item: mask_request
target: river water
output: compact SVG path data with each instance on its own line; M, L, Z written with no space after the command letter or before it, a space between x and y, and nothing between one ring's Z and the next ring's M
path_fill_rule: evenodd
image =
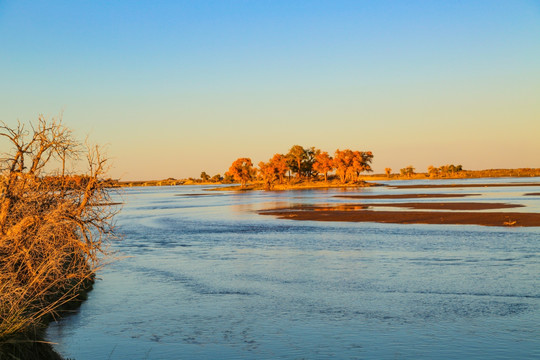
M350 190L336 190L234 193L205 191L203 186L126 188L121 195L124 205L117 221L124 240L112 244L112 249L122 258L104 267L88 299L75 314L64 318L48 327L47 337L61 354L72 359L321 359L332 358L355 359L463 359L527 359L540 358L540 227L520 228L444 225L413 225L300 221L282 220L257 214L256 210L288 205L360 202L331 197L337 194L385 194L391 192L385 187ZM538 187L490 188L414 189L391 190L392 193L475 193L481 196L450 199L446 201L485 201L519 203L528 206L507 211L540 211L539 196L523 196L528 192L538 192ZM467 180L471 182L540 181L536 179ZM442 199L415 199L412 201L438 201Z

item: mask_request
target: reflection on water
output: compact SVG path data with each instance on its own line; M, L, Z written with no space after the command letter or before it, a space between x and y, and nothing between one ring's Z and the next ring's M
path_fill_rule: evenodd
M332 198L342 190L288 192L212 193L202 196L202 187L185 187L127 189L123 196L126 203L118 221L125 239L113 247L126 257L105 268L89 298L77 313L51 326L48 331L48 340L58 343L57 349L67 357L78 359L160 359L219 358L240 359L309 358L540 358L540 228L491 228L472 226L404 225L361 223L333 223L297 222L256 215L259 209L305 204L319 205L337 202L348 203L347 199ZM526 205L527 211L538 206L539 199L512 196L537 189L482 188L482 201L503 202L502 197ZM384 187L347 191L353 193L385 194L390 190ZM460 193L471 189L449 189L444 192Z

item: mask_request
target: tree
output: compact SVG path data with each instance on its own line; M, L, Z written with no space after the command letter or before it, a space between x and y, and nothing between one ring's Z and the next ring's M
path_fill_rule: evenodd
M229 169L229 173L234 177L234 179L240 182L242 189L246 185L248 181L252 180L255 174L255 169L254 171L252 162L250 158L240 158L233 162L233 163Z
M288 169L289 169L287 163L287 157L281 154L275 154L270 161L272 163L275 168L276 173L278 177L280 185L282 183Z
M438 168L433 167L432 165L428 167L428 172L431 178L432 177L438 177L436 176L446 177L454 175L462 171L462 165L458 165L448 164L447 165L443 165Z
M352 177L354 181L358 181L359 174L365 171L370 173L372 170L370 164L373 158L372 152L367 152L355 151L353 153L352 165L351 169L352 173Z
M390 168L385 168L385 172L387 177L390 177L391 175L392 169Z
M84 284L91 279L100 261L104 242L115 235L112 220L116 210L111 204L110 191L105 188L104 175L108 164L98 147L88 145L85 151L81 144L73 138L70 130L54 119L49 122L42 116L29 128L19 122L15 128L0 123L0 138L13 150L0 159L0 339L14 332L20 332L38 324L43 316L54 312L59 305L73 298ZM66 174L66 161L78 161L84 154L89 168L85 174Z
M261 161L258 165L259 167L259 173L267 189L271 189L273 186L274 181L278 178L277 173L277 169L275 165L270 161L267 163L265 163Z
M438 177L439 175L439 168L437 168L432 165L431 164L428 168L428 175L432 178Z
M327 152L321 152L315 156L315 161L313 164L313 169L318 172L320 173L324 173L325 181L326 183L327 179L327 175L329 171L330 173L334 168L333 161L332 157L329 156Z
M341 151L337 148L334 158L334 165L342 183L349 181L357 181L361 172L368 171L368 172L372 171L370 164L372 162L373 156L372 152L368 151L369 152L354 151L347 149Z
M314 174L313 164L314 164L316 160L316 156L321 152L320 150L315 148L316 147L309 147L311 148L304 149L305 155L304 159L301 164L301 171L303 175L307 178L310 178L316 175L316 173Z
M222 182L222 183L227 184L235 183L234 182L234 177L231 173L227 172L224 175Z
M215 175L209 180L215 183L217 183L221 181L223 179L220 174L217 174Z
M211 178L210 177L207 173L203 171L202 173L201 171L200 177L203 181L207 181Z
M298 178L301 178L302 174L302 162L306 159L307 155L305 150L302 146L298 145L294 145L287 154L288 164L289 169L293 172L296 173Z
M315 161L316 156L320 153L320 150L312 147L305 149L299 145L293 145L286 156L288 161L287 163L288 167L292 172L296 173L299 179L303 177L309 178L313 176L313 165Z
M413 166L412 165L408 165L410 166L400 169L401 176L402 175L406 176L410 178L411 177L415 174L414 170L415 170Z
M349 175L349 170L352 166L354 155L352 151L348 149L342 150L337 149L334 155L333 164L336 169L336 173L340 178L340 182L345 183Z

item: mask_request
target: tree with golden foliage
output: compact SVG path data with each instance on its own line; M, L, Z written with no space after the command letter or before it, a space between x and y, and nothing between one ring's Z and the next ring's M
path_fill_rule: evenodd
M348 149L342 151L337 149L334 155L333 162L334 166L336 170L336 173L339 177L341 182L344 183L346 182L348 176L349 168L351 168L354 155L352 151Z
M321 152L315 156L315 161L313 164L313 169L319 173L323 173L325 178L325 183L327 180L327 176L328 172L331 172L334 168L333 159L329 155L327 152Z
M391 175L392 169L390 168L385 168L385 173L387 177L390 177Z
M229 169L228 173L233 176L235 180L240 182L242 188L246 186L247 182L252 180L255 174L255 169L254 171L252 162L250 158L240 158L234 161Z
M298 145L293 145L289 151L286 156L288 160L288 166L290 170L294 173L296 173L298 178L302 178L302 162L306 159L307 155L305 150L302 146Z
M428 175L432 178L438 177L439 173L439 168L437 168L432 165L431 164L428 168Z
M360 173L365 172L371 172L372 170L370 164L373 158L372 152L368 151L369 152L354 151L353 154L352 169L351 167L353 181L358 181Z
M270 160L267 164L261 161L258 165L259 167L259 173L261 178L265 184L266 189L270 190L273 186L273 184L278 177L277 174L276 167Z
M74 298L82 286L92 278L95 270L100 264L99 255L104 252L104 242L114 236L113 217L117 209L110 205L110 192L105 187L103 179L107 162L97 147L88 147L85 152L79 143L73 138L70 130L54 119L49 121L40 116L38 122L28 128L19 122L15 128L0 123L0 137L12 150L0 160L1 171L0 180L0 358L2 354L2 340L40 325L40 321L45 315L53 313L62 304ZM84 175L66 175L66 160L79 160L82 154L86 155L88 170ZM61 170L50 169L56 164L61 165Z
M368 171L372 171L370 164L372 162L373 156L372 152L353 151L349 149L341 150L337 149L333 160L336 171L342 183L349 181L357 181L361 172Z
M270 161L274 167L275 169L276 174L279 180L279 183L282 184L285 176L289 168L288 169L287 161L287 157L281 154L275 154L271 159Z
M400 174L403 176L407 176L408 178L412 177L415 173L415 168L411 165L408 166L404 168L400 169Z

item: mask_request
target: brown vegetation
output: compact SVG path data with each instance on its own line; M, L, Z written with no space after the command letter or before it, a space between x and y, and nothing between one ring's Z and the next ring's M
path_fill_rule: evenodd
M11 348L13 337L28 336L43 325L45 319L56 311L63 304L75 298L92 277L100 262L99 255L104 252L104 241L114 235L112 220L115 211L110 205L109 193L101 179L105 171L106 161L97 147L91 147L82 152L80 144L73 139L70 130L55 120L47 121L41 116L36 124L28 129L20 123L14 129L5 125L0 126L0 135L12 149L1 161L0 190L0 356ZM78 160L84 154L87 160L88 172L81 176L66 175L66 160ZM62 165L60 170L46 171L54 162Z

